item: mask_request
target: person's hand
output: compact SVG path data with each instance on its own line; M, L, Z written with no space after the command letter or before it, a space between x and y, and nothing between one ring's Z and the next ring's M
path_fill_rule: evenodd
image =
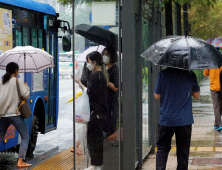
M25 85L28 85L27 82L24 82Z
M71 76L70 74L71 78L73 78L72 74Z
M81 82L79 78L77 77L76 76L75 81L76 83L80 84Z

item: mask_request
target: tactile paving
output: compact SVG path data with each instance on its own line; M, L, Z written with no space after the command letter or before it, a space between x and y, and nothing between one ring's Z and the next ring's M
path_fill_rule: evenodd
M192 162L192 165L221 165L222 163L222 158L194 158Z
M37 166L32 169L35 170L70 170L74 168L74 164L73 163L74 157L72 152L71 151L72 148L70 148L58 154L44 162ZM76 159L76 163L77 165L84 161L85 160L85 156L83 155L78 156L77 154Z

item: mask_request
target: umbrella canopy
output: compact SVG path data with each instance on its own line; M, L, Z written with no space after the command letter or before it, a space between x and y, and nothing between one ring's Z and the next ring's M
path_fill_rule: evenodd
M112 45L113 46L117 49L118 49L118 36L109 30L98 26L96 26L85 24L80 24L75 27L75 33L76 33L88 39L89 40L101 45L108 46Z
M141 56L150 61L156 65L165 66L182 69L188 70L209 69L214 68L218 68L222 66L222 55L214 46L199 38L197 38L189 36L169 36L162 39L154 44L150 47L143 53L142 52Z
M94 46L89 48L82 53L78 56L77 61L84 61L82 62L86 61L86 56L90 53L94 51L98 51L100 53L104 52L103 51L106 47L102 45L98 46Z
M222 37L217 37L219 38L212 38L207 40L207 42L211 44L215 47L217 47L221 48L222 46Z
M8 63L13 62L17 63L19 66L19 72L23 73L24 72L30 72L37 73L42 71L45 69L52 67L54 67L54 59L50 54L45 51L41 49L35 48L31 46L18 46L14 48L5 52L0 55L0 69L6 70L6 67Z

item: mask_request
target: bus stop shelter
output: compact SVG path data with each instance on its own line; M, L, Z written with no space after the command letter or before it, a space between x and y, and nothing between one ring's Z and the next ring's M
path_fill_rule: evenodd
M158 72L161 70L161 67L154 65L141 57L140 54L155 42L164 37L166 33L165 26L165 16L163 12L163 5L162 1L156 0L118 0L113 2L115 4L116 16L116 24L113 30L117 34L119 39L118 50L122 55L121 60L119 60L119 100L119 112L118 127L116 132L111 139L104 140L104 170L119 169L128 170L139 169L142 167L144 158L146 158L150 151L154 151L156 143L159 114L159 109L160 103L154 99L153 93ZM102 26L103 25L102 21L92 21L95 20L92 16L96 15L95 9L104 11L104 7L108 12L112 7L112 2L101 1L102 2L92 1L87 4L92 7L91 19L89 24ZM79 19L80 14L79 9L81 5L81 1L75 0L73 3L73 13L75 14L73 22L73 28L77 25L82 23ZM72 48L77 48L78 40L73 35L74 47ZM78 165L74 166L78 169Z

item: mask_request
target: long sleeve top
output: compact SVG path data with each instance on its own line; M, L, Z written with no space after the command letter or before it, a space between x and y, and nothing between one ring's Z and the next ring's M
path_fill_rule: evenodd
M218 68L212 69L205 69L203 75L208 76L209 76L210 80L210 89L214 91L219 91L221 90L220 77L220 72L222 71L222 67Z
M18 94L16 83L16 78L14 77L13 76L10 80L3 85L2 81L0 81L0 117L6 117L17 116L17 111L19 103L20 105L20 100ZM29 86L24 84L24 82L20 79L18 77L18 80L20 91L22 98L26 100L29 98L30 94L30 90ZM18 115L20 115L20 112L18 112Z
M106 115L107 103L107 83L103 74L102 71L98 71L90 75L90 77L87 89L87 93L89 97L90 109L90 110L93 115L92 111L99 115L100 116L104 117Z

